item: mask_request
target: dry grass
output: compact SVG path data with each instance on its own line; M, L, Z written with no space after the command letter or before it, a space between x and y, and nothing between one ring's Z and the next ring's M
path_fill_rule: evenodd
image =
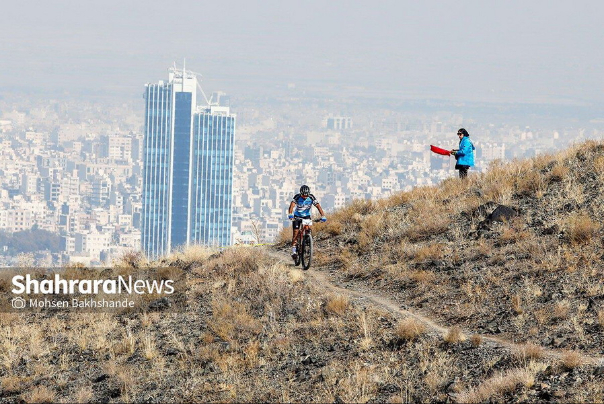
M408 273L408 278L411 280L416 282L420 284L428 284L432 283L435 279L436 277L434 273L427 271L421 270L419 271L412 271Z
M584 364L584 360L582 355L576 351L565 351L561 359L561 363L564 368L570 370L578 367Z
M424 261L437 260L441 259L445 256L450 253L450 249L445 244L441 243L433 243L420 247L415 253L413 259L418 262Z
M531 343L525 343L527 344L520 345L516 351L515 354L518 358L524 361L529 360L540 359L544 357L544 350L541 346Z
M552 318L559 320L563 320L568 318L570 310L570 306L568 301L562 301L555 304L553 309Z
M464 341L466 338L462 331L460 327L456 326L452 326L447 332L444 337L444 341L447 343L451 344L455 344Z
M25 395L24 399L28 402L35 403L52 403L56 401L56 395L53 389L43 385L41 386L35 387L32 391Z
M407 317L399 322L396 328L395 333L399 338L406 340L415 340L426 332L426 325L412 317Z
M189 246L181 247L170 257L172 261L181 260L184 264L199 263L207 261L209 257L218 252L217 249L201 245L191 245Z
M604 310L599 310L597 313L597 321L600 327L603 328L604 328Z
M326 311L331 314L339 315L343 315L348 310L350 306L350 302L347 296L341 295L336 295L338 296L333 296L328 299L325 306Z
M515 294L517 295L512 296L511 302L512 308L513 311L518 315L523 313L525 311L522 307L522 300L520 294Z
M81 403L86 403L90 402L93 398L94 396L94 392L91 386L84 386L79 388L76 392L74 396L74 402Z
M590 242L600 229L600 225L596 222L588 215L584 214L574 216L570 217L567 223L567 228L569 240L574 244L584 244Z
M558 182L563 180L568 177L570 171L569 167L562 164L558 162L552 169L549 177L550 181Z
M470 339L472 346L476 348L480 346L483 340L482 336L479 334L473 334Z
M456 396L456 401L462 403L479 403L486 402L493 398L515 390L517 386L531 387L534 383L534 373L527 369L512 369L504 373L500 373L485 381L477 387L466 392L463 392Z
M13 394L21 392L25 387L28 381L28 378L21 377L13 375L9 376L8 375L3 377L0 383L2 390L5 394Z

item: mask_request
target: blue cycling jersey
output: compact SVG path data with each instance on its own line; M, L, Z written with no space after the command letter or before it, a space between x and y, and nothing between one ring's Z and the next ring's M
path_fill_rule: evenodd
M296 194L292 200L296 205L294 209L294 216L302 218L309 218L311 215L311 209L313 205L319 205L318 200L311 194L304 198L301 194Z

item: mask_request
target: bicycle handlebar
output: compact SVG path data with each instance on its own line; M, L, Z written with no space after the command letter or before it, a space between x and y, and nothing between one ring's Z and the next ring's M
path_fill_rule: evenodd
M318 218L320 219L314 219L311 221L316 222L321 222L322 219ZM303 218L299 218L293 217L295 218L291 219L291 221L298 219L302 219Z

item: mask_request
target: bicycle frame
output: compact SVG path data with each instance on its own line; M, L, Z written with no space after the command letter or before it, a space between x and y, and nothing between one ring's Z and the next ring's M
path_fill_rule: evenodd
M297 245L296 249L297 253L294 259L294 262L296 266L302 263L303 269L306 270L310 267L312 258L312 231L311 227L313 221L316 222L320 221L320 219L316 220L308 219L301 219L301 227L297 235Z
M297 237L297 242L299 246L302 241L304 236L311 233L312 220L310 219L302 219L302 227L299 231Z

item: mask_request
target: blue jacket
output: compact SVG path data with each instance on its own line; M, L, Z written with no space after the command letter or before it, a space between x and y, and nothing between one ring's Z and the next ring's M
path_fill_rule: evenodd
M474 166L474 152L475 148L468 136L464 136L460 141L459 145L459 149L456 153L455 156L458 165Z

